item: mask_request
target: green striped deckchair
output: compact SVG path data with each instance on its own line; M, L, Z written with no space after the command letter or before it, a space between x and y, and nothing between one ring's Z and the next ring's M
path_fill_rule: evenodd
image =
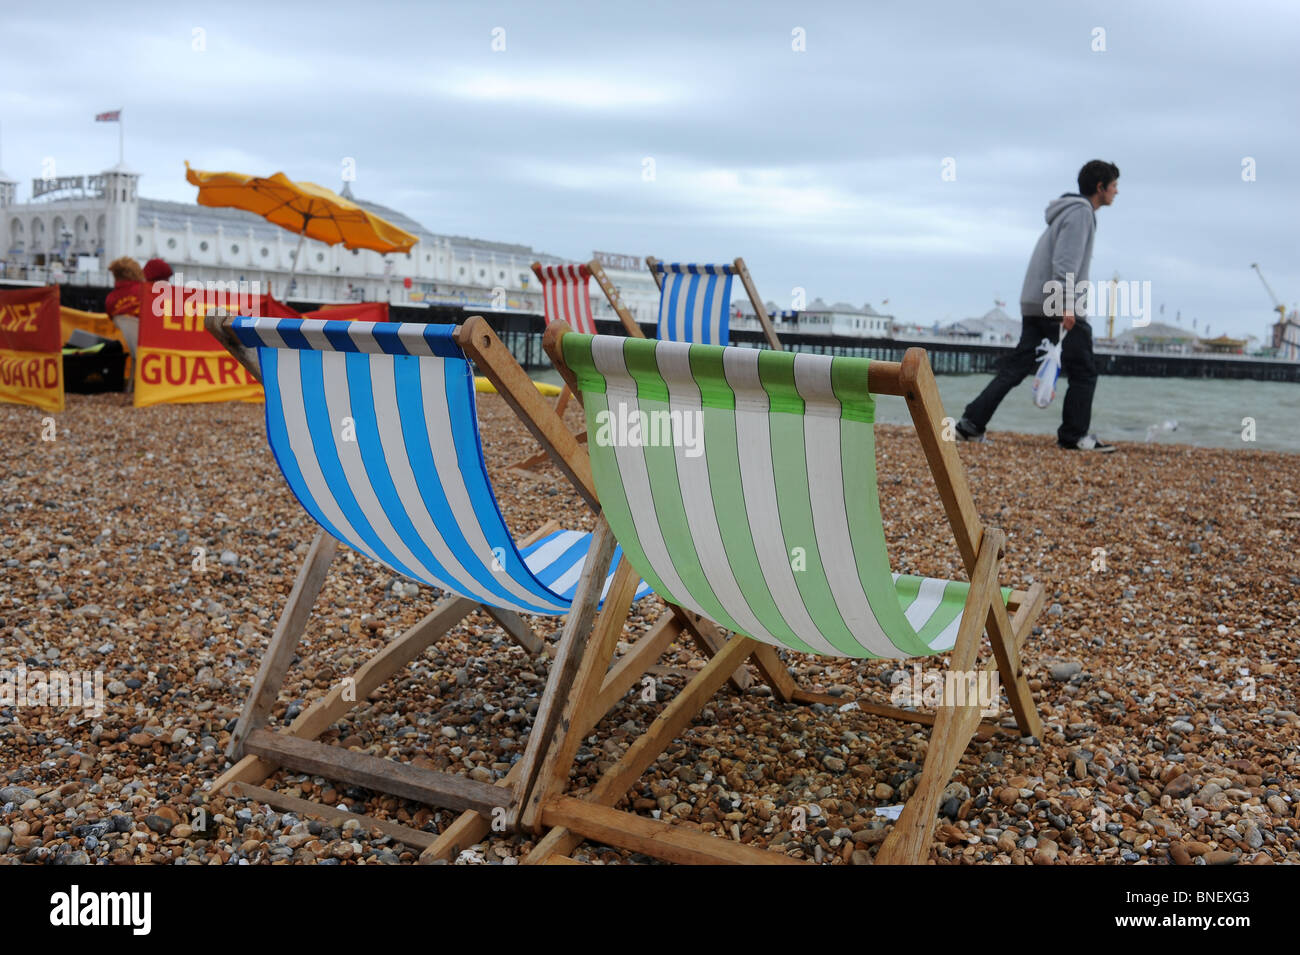
M604 517L633 567L664 597L736 633L727 649L742 657L761 644L820 655L900 659L951 653L951 669L970 685L982 633L987 630L1002 682L1022 732L1037 736L1040 724L1019 661L1019 644L1043 605L1041 583L1025 595L997 585L1003 534L981 526L952 442L942 440L943 413L923 349L910 349L902 363L581 334L554 325L545 338L547 351L585 408L592 473ZM876 483L873 392L905 396L971 580L945 581L890 572ZM878 855L882 861L919 861L927 854L939 795L981 721L976 703L946 689L920 785ZM537 789L524 820L556 828L547 837L554 852L580 834L625 837L630 848L650 852L664 844L663 833L641 833L647 820L628 821L604 805L599 786L585 802ZM610 772L624 790L629 772L638 775L717 687L722 653L678 696L679 712L664 718ZM695 837L669 857L685 861L719 861L715 839ZM907 719L917 715L871 706L870 711Z

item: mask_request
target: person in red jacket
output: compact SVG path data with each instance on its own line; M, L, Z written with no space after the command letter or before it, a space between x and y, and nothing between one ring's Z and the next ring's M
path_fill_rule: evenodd
M111 319L119 315L139 317L143 298L141 284L146 279L137 259L123 256L110 263L109 269L115 280L115 286L106 299L105 310Z

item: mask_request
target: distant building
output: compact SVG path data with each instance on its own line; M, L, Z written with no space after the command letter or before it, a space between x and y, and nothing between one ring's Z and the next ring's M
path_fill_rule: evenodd
M1115 338L1116 343L1123 348L1132 348L1139 352L1189 352L1193 350L1197 339L1195 334L1176 326L1158 322L1153 322L1146 326L1126 329Z
M758 332L762 333L763 329L747 296L741 291L742 298L732 301L731 329ZM778 336L798 331L797 320L799 312L791 310L781 310L770 300L764 303L769 318Z
M797 325L800 332L808 334L824 334L860 338L879 338L890 337L892 333L892 316L879 314L868 303L860 308L841 301L829 306L818 297L807 308L798 314Z
M1244 353L1244 349L1249 341L1245 339L1235 339L1222 335L1213 339L1200 339L1197 343L1199 350L1222 354L1233 354L1240 355Z
M818 297L803 310L779 310L771 301L764 303L778 336L784 333L796 333L814 335L829 335L859 338L884 338L892 336L892 316L880 314L867 304L860 308L841 301L830 306ZM747 298L742 298L733 303L732 328L758 331L762 329L755 317L753 308Z
M1021 320L1011 318L998 306L979 317L966 319L950 324L940 333L966 338L982 344L1013 344L1019 341L1022 325Z

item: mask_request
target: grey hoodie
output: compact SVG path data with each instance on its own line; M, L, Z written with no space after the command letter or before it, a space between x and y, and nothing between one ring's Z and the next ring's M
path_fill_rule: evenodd
M1079 318L1086 318L1087 300L1081 283L1087 280L1096 226L1095 213L1089 200L1078 193L1068 193L1048 203L1045 212L1046 228L1035 246L1026 274L1020 298L1022 315L1043 316L1052 311L1051 317L1061 318L1064 310L1061 306L1053 309L1051 288L1044 292L1044 286L1051 281L1059 282L1061 290L1055 299L1067 308L1069 303L1065 298L1066 276L1072 274L1076 289L1073 313Z

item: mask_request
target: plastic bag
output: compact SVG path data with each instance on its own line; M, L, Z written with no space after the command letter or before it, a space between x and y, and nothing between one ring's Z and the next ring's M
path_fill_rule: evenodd
M1065 333L1063 332L1058 342L1054 344L1048 338L1044 338L1036 350L1040 355L1038 368L1032 383L1032 393L1035 406L1044 409L1050 405L1055 396L1057 381L1060 373L1062 349Z

